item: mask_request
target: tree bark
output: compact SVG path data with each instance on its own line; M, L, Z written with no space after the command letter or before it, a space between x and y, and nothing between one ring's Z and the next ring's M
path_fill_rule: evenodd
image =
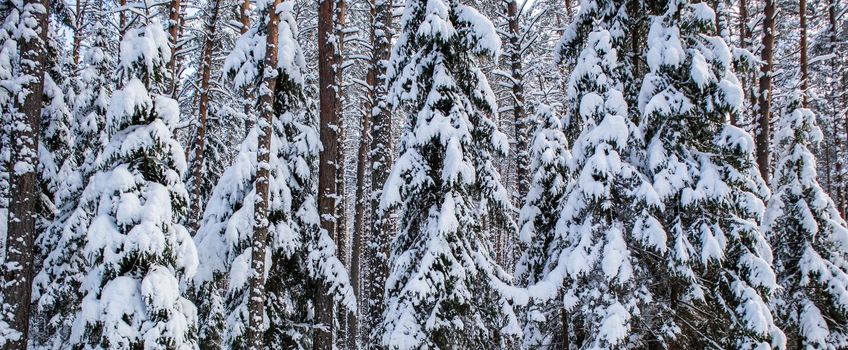
M528 148L529 126L526 120L522 64L519 21L519 15L516 0L506 0L507 18L509 33L508 50L511 72L511 93L513 102L512 111L516 143L515 147L517 184L514 200L516 206L520 206L529 189L529 159Z
M807 12L806 8L807 3L806 0L799 0L800 44L800 70L801 78L800 87L802 95L801 96L801 105L806 109L808 102L807 94L808 84L808 54L807 31Z
M211 74L213 49L215 45L217 22L220 4L221 0L215 0L210 16L207 20L205 34L204 46L201 56L201 80L197 130L194 147L195 147L195 154L194 161L192 165L192 177L194 182L194 186L192 190L191 207L191 226L193 234L197 232L203 209L202 206L202 187L203 175L202 171L205 158L206 135L209 97L210 90L209 85Z
M361 264L362 240L365 233L365 227L364 222L365 216L366 196L371 192L366 192L365 183L366 169L370 147L371 137L370 138L372 100L369 97L366 105L365 112L361 120L360 142L358 147L357 162L354 225L354 230L352 240L350 269L351 283L360 311L362 307L361 296ZM349 333L351 336L350 349L358 349L359 331L359 315L355 313L351 313L348 317ZM371 87L374 80L369 70L366 80Z
M171 75L171 95L176 98L176 87L178 83L177 68L177 64L178 37L180 32L181 22L181 0L172 0L169 9L169 30L170 42L172 50L172 54L169 62L168 63L168 70Z
M364 225L366 202L365 198L370 192L365 187L366 168L369 160L368 154L370 150L371 134L371 115L374 105L373 92L375 80L372 69L369 69L366 76L366 81L369 87L360 126L360 139L357 157L354 227L352 240L350 273L351 277L351 283L358 305L358 313L352 313L348 315L349 333L351 337L349 344L350 349L355 350L359 349L359 340L360 336L359 327L359 316L363 307L361 288L362 241L365 234L365 223ZM372 27L370 41L373 47L375 41L373 25ZM375 7L372 1L370 8L370 14L373 21Z
M279 24L279 17L276 10L282 0L275 0L269 9L269 17L266 41L265 65L261 93L259 100L259 110L261 114L258 122L260 131L257 152L256 200L254 209L255 225L252 239L251 260L250 291L248 308L249 318L249 324L247 330L247 342L249 350L264 350L264 339L263 318L265 306L265 259L269 228L268 211L269 200L270 158L271 141L273 130L272 122L274 115L273 101L276 86L277 74L276 65L278 53L277 47Z
M373 80L369 97L372 102L371 110L366 111L371 114L370 147L370 161L371 169L370 200L371 212L367 240L365 247L368 267L365 276L365 296L368 303L362 303L365 309L362 313L364 329L368 334L364 336L368 343L376 346L381 340L378 334L384 306L383 301L385 282L389 272L388 260L392 234L391 222L378 210L383 187L387 180L392 166L392 117L387 105L386 73L390 56L392 17L392 0L373 0L372 49L369 77Z
M764 63L761 68L759 80L758 102L759 110L759 132L756 139L757 153L757 161L759 169L763 179L768 183L770 176L770 131L771 97L772 83L773 57L775 21L775 5L774 0L765 0L763 27L763 34L761 59Z
M120 37L119 39L122 40L126 32L126 26L127 26L125 10L124 8L126 5L126 0L118 0L119 8L119 27L118 29Z
M335 162L337 169L336 177L337 181L336 191L337 195L335 221L336 219L336 239L339 258L349 272L351 268L348 252L350 243L347 222L346 170L345 169L347 156L346 149L346 142L347 134L343 117L344 107L344 46L345 42L344 31L346 22L347 6L346 0L335 0L334 9L335 18L334 31L336 46L334 53L335 78L333 83L336 95L335 112L337 120L337 137L338 149ZM352 342L354 335L349 332L351 314L342 309L337 310L339 327L336 337L343 347L349 346Z
M750 32L748 26L748 17L747 0L739 0L739 24L740 46L745 49L750 48L749 42L750 38ZM746 100L750 100L754 102L749 88L750 84L750 73L746 71L742 72L740 81ZM739 126L739 122L736 114L732 113L729 116L730 125Z
M250 117L252 106L250 101L253 101L253 95L250 86L245 86L242 95L244 99L243 107L243 111L245 118L245 134L249 133L253 126L253 121ZM239 10L240 10L239 16L241 25L240 32L242 35L246 33L250 25L250 0L243 0Z
M74 31L72 43L72 59L74 70L79 68L81 44L84 36L84 30L87 8L89 3L88 1L76 0L75 2L76 6L75 11L76 11L74 21Z
M11 137L11 143L10 201L7 225L6 259L3 269L4 284L2 290L7 314L12 317L7 320L10 327L20 333L20 338L7 340L4 350L26 349L29 336L29 321L35 252L33 246L36 228L35 224L40 193L38 186L38 152L45 68L46 39L48 31L47 8L49 8L47 0L24 0L20 23L39 35L31 37L24 36L18 41L22 76L29 79L21 92L23 99L15 98L17 110L12 117L14 125Z
M332 239L338 239L337 224L337 201L339 194L337 190L339 167L337 163L339 149L338 136L339 132L338 99L335 82L336 78L336 53L334 24L335 20L333 8L334 0L319 0L318 16L319 96L319 102L320 136L323 147L319 155L319 188L318 199L320 222L320 226ZM316 287L315 321L318 327L314 330L313 350L331 350L333 346L333 300L328 294L328 290L326 285L320 283Z
M845 135L844 143L840 141L838 136L834 134L834 152L838 155L841 151L843 155L841 159L848 157L848 116L844 110L848 102L848 94L842 93L841 117L838 112L833 115L834 131L837 129L838 119L842 118ZM836 166L836 186L834 186L837 193L835 197L839 211L844 218L848 212L848 189L846 189L846 176L842 171L842 165L837 155ZM838 0L830 0L828 5L829 36L831 53L836 54L840 44L838 38L838 31L837 10ZM837 74L840 74L838 68L840 59L844 60L844 57L836 57L831 60L833 66L832 71ZM843 71L841 76L842 90L848 85L848 71ZM836 95L831 103L835 104Z

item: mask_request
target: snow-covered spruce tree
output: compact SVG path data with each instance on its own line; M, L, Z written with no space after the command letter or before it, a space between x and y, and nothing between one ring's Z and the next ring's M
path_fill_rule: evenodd
M265 284L265 349L309 349L311 345L315 291L319 283L329 286L334 298L347 307L355 309L356 305L346 272L336 256L332 238L320 230L315 197L317 189L315 180L317 159L320 144L315 117L307 107L304 92L304 77L306 66L297 38L298 33L291 1L286 1L279 7L278 59L275 63L277 77L271 131L268 224L267 266ZM194 279L193 287L204 322L201 326L201 344L211 348L242 349L247 343L249 278L251 262L251 243L256 223L255 212L259 122L245 139L234 162L221 177L206 208L196 240L203 267ZM266 20L260 20L240 38L225 62L224 70L234 75L237 87L260 83L265 65L264 51L267 29ZM272 1L259 1L256 8L261 18L267 18Z
M623 89L628 78L627 66L618 58L629 48L629 32L626 1L583 1L576 19L567 29L560 45L561 60L574 65L567 87L567 128L573 136L573 165L569 177L573 179L560 206L543 209L559 214L555 230L541 231L540 236L551 241L543 259L547 259L547 265L535 279L541 283L530 288L534 297L543 299L561 296L548 311L547 323L558 323L561 311L567 314L562 322L566 323L557 333L560 342L573 343L584 348L624 348L645 347L647 343L654 341L652 320L642 318L642 312L658 318L664 316L652 305L654 284L650 275L653 266L662 263L660 256L666 252L666 235L656 217L660 202L651 185L638 168L644 155L641 136L631 117Z
M399 231L393 244L382 325L382 346L391 349L418 349L487 348L501 346L521 332L503 288L508 277L489 255L488 236L480 223L485 216L493 223L509 221L510 199L492 162L494 153L505 155L508 149L506 136L498 130L489 116L497 110L494 95L477 64L480 57L496 57L500 49L500 42L490 21L476 10L455 0L407 0L402 20L402 30L393 50L388 73L390 88L389 103L395 108L402 106L407 115L399 157L384 188L380 208L384 214L396 208L400 214Z
M815 157L812 150L823 138L812 111L801 107L797 98L786 113L779 120L774 142L778 158L772 183L773 194L768 203L765 221L763 227L774 248L775 267L782 290L772 303L774 311L792 346L798 349L838 349L848 347L848 263L848 229L831 199L819 185Z
M775 274L771 266L771 250L759 227L764 209L762 198L769 194L757 170L753 157L753 139L748 133L727 123L728 117L739 112L743 97L739 83L731 69L732 54L724 40L713 35L714 13L707 3L670 0L662 4L659 15L652 17L647 39L648 49L646 59L649 71L644 78L639 96L640 126L644 133L647 149L645 168L664 207L660 222L667 232L668 250L667 271L653 274L666 287L653 295L655 304L669 308L674 315L667 324L654 330L661 342L685 346L747 349L784 348L785 337L777 326L766 302L777 287Z
M40 331L38 336L33 338L34 346L44 348L58 348L68 342L75 315L84 295L80 288L89 264L83 249L85 245L87 227L90 223L95 207L81 200L83 192L91 177L98 168L97 158L107 142L106 117L112 85L110 77L114 69L113 47L112 42L115 34L107 29L107 23L103 23L102 8L95 8L90 15L94 21L91 33L91 43L83 59L84 67L79 74L79 87L73 102L71 131L74 137L74 145L65 162L66 168L61 171L61 186L55 194L57 215L38 243L45 253L43 267L35 277L33 288L35 307L33 321ZM89 196L97 194L89 191Z
M571 156L560 119L548 105L538 105L534 118L536 125L530 145L530 167L529 171L530 183L528 194L519 216L519 238L524 248L524 252L517 264L515 274L521 286L537 285L550 270L552 263L549 255L556 236L556 227L562 202L568 185L571 184L569 168ZM530 303L524 327L524 348L536 348L555 341L550 337L559 330L558 323L549 319L559 308L552 307L544 301L540 303Z
M111 137L101 154L101 163L83 191L78 206L70 216L62 233L62 240L82 250L87 262L80 289L84 295L75 315L69 341L74 347L115 349L138 348L177 349L196 347L196 307L181 295L179 279L193 276L198 264L195 248L188 231L176 222L187 206L187 194L180 179L185 169L184 151L173 137L172 129L180 117L176 101L161 94L164 90L162 71L171 54L162 25L152 20L144 25L128 29L122 41L118 73L121 88L110 98L106 121Z

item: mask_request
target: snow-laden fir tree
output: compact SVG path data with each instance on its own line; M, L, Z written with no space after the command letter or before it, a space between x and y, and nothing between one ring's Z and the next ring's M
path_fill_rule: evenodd
M844 220L840 216L833 201L819 185L813 148L824 138L812 111L801 107L797 97L788 108L788 112L778 120L774 143L778 158L772 183L773 194L769 201L763 226L774 250L774 263L781 289L779 296L772 303L774 312L787 336L789 345L798 349L838 349L848 347L848 229Z
M265 347L269 349L311 349L314 320L312 319L315 294L319 284L329 286L335 300L349 308L355 309L355 302L346 271L336 255L334 241L325 232L318 230L319 219L316 204L316 161L321 146L314 116L308 109L304 91L306 64L297 41L298 32L291 1L286 1L279 8L278 60L274 63L277 74L271 130L268 221L269 229L265 286ZM201 345L212 348L235 349L245 348L247 342L249 281L251 261L251 243L256 223L254 207L256 201L257 159L259 123L246 136L235 161L224 173L213 191L195 240L204 265L193 281L201 317L206 321L201 324ZM250 84L259 84L266 64L264 53L267 29L266 20L258 22L237 40L236 46L226 59L224 69L234 75L237 88ZM261 18L267 18L271 1L257 2L257 10Z
M552 241L541 259L546 259L545 268L535 272L538 285L530 286L534 298L559 298L545 315L533 316L549 323L556 323L564 312L562 329L558 331L560 342L573 343L582 348L624 348L643 347L653 339L652 321L641 318L643 312L661 318L652 307L654 283L650 275L653 265L660 263L657 258L666 252L666 235L655 215L660 205L658 197L639 169L643 154L641 136L630 115L624 89L628 78L627 65L620 59L628 49L629 31L626 1L583 1L577 17L567 29L559 47L561 60L574 65L567 84L567 129L573 138L571 180L562 202L555 207L541 209L559 214L555 229L539 232L539 239Z
M105 125L112 136L102 151L94 173L81 193L78 204L65 220L57 247L48 259L63 260L62 254L83 254L66 263L82 271L51 274L55 279L44 283L58 283L64 288L80 288L81 300L47 299L54 303L76 302L68 342L75 347L99 349L151 348L160 349L182 349L196 346L196 307L181 294L180 279L193 276L199 262L190 235L177 221L185 210L187 195L180 179L185 169L184 151L171 133L180 116L176 101L162 94L163 68L171 54L162 24L151 22L128 30L122 41L118 73L121 88L114 93L109 102ZM58 290L54 297L58 297L64 290Z
M550 271L551 263L549 257L556 235L556 227L559 216L559 212L567 187L571 183L569 168L571 156L560 119L548 105L538 105L534 118L536 125L530 145L529 155L530 163L530 184L527 196L519 215L519 238L524 248L524 252L517 264L515 274L521 286L536 285ZM552 307L544 301L539 303L531 303L527 312L523 333L525 348L535 348L553 342L552 335L558 332L559 324L549 319L554 313L559 311L559 307Z
M662 294L654 293L654 303L669 308L674 315L653 331L662 343L684 346L748 349L783 348L785 340L768 307L767 300L778 286L771 264L771 249L759 227L765 207L762 200L768 193L753 160L753 139L748 133L727 123L729 116L739 113L743 97L740 85L731 69L732 56L724 39L713 35L714 13L707 3L670 0L659 5L660 14L652 18L648 35L646 60L649 71L644 78L639 97L640 127L644 134L647 150L644 172L649 175L662 203L663 211L660 221L667 234L667 271L653 274L666 286Z
M108 140L106 124L106 118L112 83L110 79L115 63L112 41L115 37L103 21L102 8L97 7L89 14L93 21L90 45L83 58L84 66L78 75L79 86L73 102L71 130L74 139L60 176L61 186L55 194L57 215L38 242L44 253L43 266L34 279L33 289L35 306L34 325L40 329L38 335L32 338L33 346L45 348L59 348L68 342L75 314L83 296L80 287L89 264L83 249L86 241L86 231L94 210L91 204L80 201L82 193L90 178L98 168L97 158Z
M489 234L481 223L485 217L492 226L501 223L509 225L510 196L502 185L492 161L494 154L506 155L508 142L489 117L497 111L494 95L478 64L481 58L496 56L500 49L500 42L491 22L476 10L455 0L407 0L402 18L401 32L395 44L389 66L389 103L395 108L402 106L407 115L398 159L384 188L380 208L384 214L396 208L400 214L397 236L393 243L390 273L385 286L386 299L382 323L382 346L391 349L419 349L487 348L502 346L521 331L503 288L508 277L489 255Z

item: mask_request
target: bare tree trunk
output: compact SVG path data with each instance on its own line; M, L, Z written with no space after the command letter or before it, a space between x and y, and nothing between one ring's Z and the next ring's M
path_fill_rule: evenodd
M335 17L334 30L335 39L337 44L334 53L335 77L334 83L336 95L335 113L338 121L337 127L338 149L335 162L337 169L337 185L336 192L338 196L336 204L336 238L339 257L344 266L350 271L350 260L348 255L349 243L347 220L346 171L346 161L347 157L346 148L347 134L343 115L344 109L344 46L345 42L344 33L347 10L347 4L345 0L335 0L334 13ZM337 318L339 325L336 337L343 348L349 344L353 335L348 333L350 314L343 309L339 309Z
M740 46L745 49L750 48L750 31L748 27L748 15L747 0L739 0L739 23ZM746 100L752 100L754 103L749 87L751 86L750 81L750 73L746 71L742 73L740 81ZM740 125L736 114L731 113L729 117L729 121L731 125L738 126Z
M806 8L807 3L806 0L799 0L800 39L800 71L801 77L800 88L802 93L801 100L802 106L806 108L808 104L807 90L808 88L808 54L807 31L807 12Z
M337 163L339 148L338 137L339 131L338 98L336 82L336 47L334 25L335 21L333 8L334 0L319 0L318 19L319 87L319 100L320 136L323 147L319 155L319 189L318 198L320 222L321 229L326 231L331 238L338 239L337 223L338 175L340 168ZM319 284L316 290L315 319L318 328L314 330L313 350L329 350L333 348L333 300L328 294L327 285Z
M848 94L843 91L842 94L841 116L834 114L833 126L835 132L837 128L839 118L842 118L845 135L844 143L839 141L839 137L834 138L835 148L834 152L838 155L841 151L843 155L840 159L837 155L836 163L837 171L836 180L837 184L835 187L837 192L836 199L838 209L844 218L848 209L848 189L846 189L846 175L842 173L842 165L839 159L845 160L848 155L848 115L845 111L845 108L848 103ZM828 19L830 27L830 44L831 53L836 54L840 44L838 40L838 31L837 10L838 0L830 0L828 5ZM832 70L835 74L839 74L839 60L845 57L838 57L831 60L833 66ZM848 85L848 71L842 72L842 90ZM836 95L831 103L835 103Z
M370 132L371 142L370 160L371 170L370 200L371 212L367 240L365 247L368 267L365 282L365 296L368 303L361 303L366 308L362 314L364 318L364 329L368 334L364 335L370 345L376 347L382 339L377 335L383 312L383 298L385 282L389 272L388 264L392 234L392 225L388 218L380 214L379 205L383 187L388 178L393 161L392 136L392 116L387 104L386 74L390 55L392 20L392 0L373 0L372 53L369 75L371 88L369 97L372 105L369 111L372 123Z
M761 68L759 80L758 105L759 107L759 132L756 139L757 153L757 161L759 169L763 179L768 183L770 176L770 117L772 81L773 59L775 20L775 5L774 0L765 0L765 4L763 26L763 34L761 59L764 63Z
M177 68L177 59L176 59L178 47L178 34L180 33L181 21L181 0L172 0L169 9L169 30L170 42L172 50L172 54L169 62L168 63L168 70L171 75L171 93L173 97L176 97L176 87L178 83Z
M351 283L358 305L358 313L362 314L361 271L362 238L366 234L364 225L366 202L366 196L371 193L365 189L366 168L368 164L371 138L371 115L375 101L373 95L375 79L373 70L369 69L366 79L369 88L360 127L360 139L357 157L354 227L352 242L350 271ZM350 349L355 350L359 349L359 314L351 312L348 316L349 333L351 337ZM371 3L370 14L373 22L375 6ZM371 44L374 44L373 27L370 39Z
M35 253L33 246L36 230L35 224L38 208L39 193L37 168L38 164L38 152L45 67L46 42L48 27L47 12L48 0L24 0L20 21L24 27L39 35L30 37L25 35L18 41L22 76L31 79L21 92L24 100L16 99L17 110L12 117L13 127L11 136L12 144L10 167L15 170L10 172L10 199L7 226L6 258L3 275L4 281L2 290L6 315L10 316L7 320L9 326L20 334L19 339L7 339L4 350L26 349L29 336L29 320Z
M249 133L253 126L253 121L250 117L252 106L250 101L253 101L253 95L250 85L244 87L242 94L244 99L243 108L243 112L246 119L245 122L245 134ZM241 25L240 32L242 34L246 33L250 25L250 0L243 0L239 10L241 11L239 16Z
M119 8L120 6L119 15L119 25L118 32L119 30L120 39L122 40L126 32L127 21L126 20L126 15L124 7L126 6L126 0L118 0Z
M277 77L276 65L278 53L277 43L278 39L279 19L276 9L282 0L275 0L269 9L269 18L266 41L265 66L263 74L263 85L259 99L259 110L261 114L258 122L260 131L257 152L256 198L254 212L255 220L251 251L250 297L248 306L249 322L247 329L247 342L249 350L264 350L264 337L263 320L265 305L265 258L269 226L268 213L269 200L270 158L271 141L273 130L272 121L274 114L273 103Z
M192 190L191 207L191 224L192 234L196 233L198 228L203 209L201 196L203 176L202 172L205 155L207 120L210 88L209 83L211 75L212 57L216 36L217 21L219 10L221 0L215 0L210 16L206 25L204 45L201 57L201 77L198 122L194 148L195 146L195 155L192 167L192 177L194 182L194 186Z
M522 64L519 21L519 15L516 0L506 0L507 18L509 31L508 52L511 69L511 82L512 88L511 92L513 101L512 112L516 142L516 164L517 186L514 201L515 205L520 206L529 189L529 160L528 147L529 127L526 118L524 105L525 101L524 96Z
M79 69L81 43L85 34L84 29L87 9L89 2L81 0L76 0L75 14L76 18L74 20L74 31L72 43L72 60L74 69Z

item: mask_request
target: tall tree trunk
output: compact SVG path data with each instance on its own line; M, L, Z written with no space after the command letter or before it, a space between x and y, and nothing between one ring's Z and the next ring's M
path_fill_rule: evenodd
M516 164L517 186L514 199L515 205L520 206L529 189L529 156L528 151L529 126L527 122L524 105L525 101L524 96L523 78L519 20L519 15L516 0L506 0L507 17L509 33L508 50L507 54L510 61L511 75L512 115L514 124L516 143Z
M119 39L122 40L126 32L127 21L126 14L126 10L124 9L126 5L126 0L117 0L120 8L119 13L119 27L118 29L120 37Z
M202 193L203 167L205 155L206 137L209 96L210 91L209 84L211 74L213 49L215 45L217 22L221 0L215 0L214 5L211 10L210 16L207 20L205 34L204 46L201 56L201 79L197 129L194 147L195 147L195 154L194 161L192 165L192 175L194 186L192 190L191 207L191 222L192 234L196 233L198 228L203 209L202 206Z
M16 97L15 102L17 109L12 117L13 127L11 138L11 156L10 167L15 170L10 172L10 201L7 225L6 260L3 269L3 300L9 326L21 335L16 339L7 339L4 350L26 349L29 336L29 320L35 253L33 246L36 228L35 224L40 193L38 186L38 152L45 68L46 41L48 28L47 12L48 0L25 0L21 9L20 25L27 29L18 42L18 47L20 54L20 72L25 81L24 90L20 92L22 99Z
M844 218L848 212L848 184L846 184L846 175L842 173L842 165L840 159L844 161L848 155L848 115L845 110L848 105L848 94L843 91L848 85L848 71L839 72L839 62L845 57L836 57L831 60L833 66L832 71L837 75L841 73L841 80L843 92L841 93L841 104L839 108L833 108L841 111L833 114L833 122L834 132L837 128L839 117L842 118L845 135L844 143L840 141L836 134L834 140L834 151L837 155L841 153L844 155L840 158L838 156L836 162L837 174L835 190L839 193L834 197L837 197L838 209ZM837 12L838 0L830 0L828 5L829 36L831 53L835 55L838 51L838 32L839 24L837 20ZM832 105L837 104L836 100L838 95L834 93Z
M739 0L739 26L740 46L744 49L750 49L750 31L748 25L748 15L747 0ZM754 103L750 88L751 85L750 80L750 73L747 71L742 72L740 81L746 100L750 100ZM740 124L736 114L731 113L729 119L730 125L739 126Z
M338 121L337 128L337 135L338 149L335 162L337 169L337 186L336 191L338 195L336 205L336 238L339 257L344 266L350 271L350 261L348 253L349 247L349 237L347 215L346 177L346 165L347 157L346 148L347 134L343 115L345 99L344 90L344 49L345 39L344 32L346 23L347 5L346 0L335 0L334 8L335 22L334 26L335 38L337 44L334 53L335 77L334 83L336 95L335 113ZM348 346L352 341L353 334L349 334L349 319L351 315L344 309L337 310L339 327L336 337L343 348Z
M181 22L181 0L171 0L169 8L169 37L172 50L172 54L169 62L168 63L168 70L171 75L171 95L176 98L176 87L178 83L177 68L177 63L178 37L180 32Z
M800 70L801 78L800 87L802 94L801 99L801 103L804 108L806 108L808 104L807 90L808 88L808 57L807 26L807 0L799 0L799 11L800 33Z
M362 241L365 234L365 221L366 196L371 193L365 187L366 168L368 164L371 138L371 114L375 103L373 94L375 81L374 71L369 69L366 76L366 81L368 89L360 127L360 139L357 157L354 229L352 240L350 273L351 277L351 283L358 305L358 314L354 313L348 315L349 333L351 337L349 344L350 349L355 350L359 349L359 340L360 336L359 327L360 322L359 315L363 313L363 306L361 288ZM370 3L370 13L372 24L370 39L371 44L374 45L374 35L373 20L375 13L374 3Z
M371 138L371 112L374 101L368 96L364 113L361 120L360 135L360 140L357 157L355 204L354 225L352 240L350 270L352 288L359 306L358 310L362 310L361 293L361 268L362 240L365 233L365 226L364 221L365 217L366 197L370 192L365 187L366 168L369 159L368 155ZM350 349L358 349L359 336L359 314L351 313L348 317L349 332L351 336ZM369 69L366 80L373 90L374 79Z
M335 21L333 7L335 0L319 0L318 17L319 91L319 102L320 136L323 147L319 155L319 189L318 198L320 222L321 229L326 231L331 238L338 239L337 223L338 175L340 168L337 163L339 148L338 138L340 123L337 104L339 103L336 82L336 58ZM313 350L329 350L333 348L333 300L328 294L327 285L319 284L316 289L315 320L319 327L314 330Z
M759 80L758 102L759 110L759 132L756 139L757 153L757 161L759 169L763 179L768 183L770 176L770 125L773 59L775 20L775 5L774 0L765 0L763 27L763 34L761 59L763 62L761 69Z
M392 117L387 105L386 74L390 55L392 20L392 0L373 0L372 49L369 77L372 79L369 99L373 104L368 112L372 121L370 133L371 141L370 161L371 167L370 203L371 209L366 247L367 267L365 290L365 298L368 302L362 314L365 319L363 323L369 344L380 344L380 337L375 333L379 329L383 311L383 298L385 282L389 272L388 260L393 228L389 219L380 214L379 205L383 187L388 178L393 161L392 136Z
M75 9L74 30L72 42L72 60L74 69L79 69L81 43L85 34L84 29L87 9L89 1L75 0Z
M253 95L250 85L244 87L242 94L244 100L243 107L243 111L245 118L245 134L249 133L253 126L253 120L250 116L252 107L250 101L253 101ZM239 17L241 25L240 31L241 35L246 33L250 25L250 0L243 0L239 10L240 12Z
M265 259L269 227L268 212L269 203L270 155L271 141L273 130L272 122L274 114L273 103L277 77L276 65L278 53L277 44L278 40L279 18L276 9L282 0L275 0L269 9L269 18L266 41L265 65L261 93L259 97L259 107L260 117L258 121L260 134L257 152L256 199L254 211L255 220L251 251L251 265L249 303L249 323L247 331L247 342L250 350L264 350L264 339L263 318L265 306Z

